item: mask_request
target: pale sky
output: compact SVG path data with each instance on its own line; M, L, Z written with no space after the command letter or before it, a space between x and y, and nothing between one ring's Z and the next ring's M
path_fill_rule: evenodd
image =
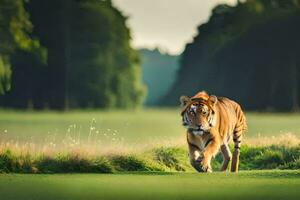
M221 3L235 4L237 0L113 0L114 5L118 7L125 15L129 17L127 23L131 30L132 38L132 45L137 48L144 47L152 48L157 46L166 51L172 54L180 54L184 49L186 43L192 41L193 36L195 36L197 26L207 21L214 6Z

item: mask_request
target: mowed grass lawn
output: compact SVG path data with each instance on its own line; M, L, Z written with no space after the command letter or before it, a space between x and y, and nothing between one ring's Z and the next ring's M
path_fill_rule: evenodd
M145 174L141 173L133 174L115 174L111 175L95 174L73 174L51 175L36 175L4 174L0 175L0 188L1 200L53 200L93 200L97 199L106 200L114 200L118 199L127 200L133 200L138 199L148 200L156 199L169 200L185 199L183 200L196 199L218 200L221 199L237 199L252 200L257 199L288 200L299 199L300 195L300 171L244 171L238 174L220 173L207 174L185 173L169 173Z
M133 111L82 111L60 112L52 112L48 111L40 112L28 112L0 110L0 140L7 139L22 142L47 142L58 141L68 137L87 139L89 136L95 139L104 140L107 142L112 141L121 141L128 144L145 143L155 140L169 140L184 137L184 130L181 126L181 118L179 114L179 109L148 109ZM296 135L300 135L300 114L289 114L247 113L248 128L247 137L267 136L276 136L285 133L291 133Z

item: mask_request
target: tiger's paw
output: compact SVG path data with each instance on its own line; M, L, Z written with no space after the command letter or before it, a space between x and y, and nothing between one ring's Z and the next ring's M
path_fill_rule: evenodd
M191 163L194 168L199 172L205 172L209 173L212 172L212 169L209 163L206 162L205 159L199 159L199 158L196 160L192 160Z
M200 163L201 167L204 173L205 172L211 173L212 171L212 169L209 162L205 159L203 159Z
M203 172L211 173L212 171L211 167L208 165L202 165L202 168Z

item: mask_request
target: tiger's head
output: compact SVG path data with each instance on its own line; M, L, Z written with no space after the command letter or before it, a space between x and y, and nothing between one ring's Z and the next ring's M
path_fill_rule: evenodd
M206 92L198 92L194 97L190 98L186 96L181 96L180 98L182 110L181 114L182 118L182 124L186 129L187 127L188 132L192 133L195 135L201 135L205 133L205 132L209 132L211 128L215 125L216 118L215 116L217 100L217 97L213 95L209 96Z

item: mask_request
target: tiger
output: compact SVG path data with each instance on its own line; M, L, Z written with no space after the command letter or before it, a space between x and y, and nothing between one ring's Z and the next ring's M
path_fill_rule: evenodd
M186 129L189 156L190 164L199 172L212 172L211 161L220 150L224 158L220 171L226 171L229 164L231 164L230 171L233 172L238 172L240 152L240 149L242 138L247 128L246 118L239 104L229 98L223 97L218 97L214 95L209 95L203 90L192 97L184 96L180 96L181 108L182 124ZM233 139L234 145L234 150L232 154L228 145L231 139Z

